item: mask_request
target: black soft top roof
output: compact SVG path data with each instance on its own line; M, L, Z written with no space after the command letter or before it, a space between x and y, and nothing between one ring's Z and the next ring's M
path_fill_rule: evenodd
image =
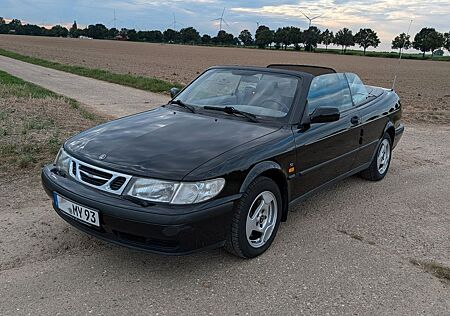
M307 65L284 64L283 64L271 64L267 66L267 68L271 68L287 70L308 73L314 76L318 76L326 74L335 73L337 72L333 69L328 67L319 66Z

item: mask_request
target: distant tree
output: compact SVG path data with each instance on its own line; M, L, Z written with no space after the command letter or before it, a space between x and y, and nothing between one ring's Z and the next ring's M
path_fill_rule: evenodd
M191 27L186 27L188 28L182 28L180 31L180 38L183 43L189 43L194 44L199 42L200 41L200 37L199 33L195 28Z
M433 28L422 28L420 32L415 35L413 45L414 48L421 51L425 59L425 53L429 51L433 52L434 50L443 46L444 44L444 38L443 34L438 32Z
M320 38L321 32L316 26L312 26L308 28L310 29L304 31L303 33L305 48L306 51L314 51L320 41Z
M364 28L366 29L361 29L355 34L354 39L355 43L359 44L359 46L363 48L364 55L366 54L366 50L368 47L372 47L377 48L380 43L380 41L378 37L376 32L369 28Z
M450 32L446 32L448 33L444 33L444 43L443 47L449 51L450 53Z
M27 25L22 25L18 31L17 34L22 35L40 36L43 35L51 35L47 33L50 32L44 28L38 27L40 26L29 24L25 24ZM4 32L0 32L1 33L3 33ZM1 24L0 26L1 28Z
M294 49L296 50L300 50L300 44L303 43L304 43L304 38L303 33L300 28L291 26L289 29L289 37L292 45L293 44L294 45Z
M347 47L354 46L355 44L353 36L352 31L347 28L343 28L336 33L334 43L337 45L342 46L342 52L345 53L346 51Z
M321 34L320 39L320 43L324 44L326 47L326 51L328 47L328 46L333 43L334 39L334 35L333 32L327 29Z
M234 43L234 36L231 34L223 30L220 30L217 35L217 36L212 39L212 42L217 45L233 45Z
M79 32L76 21L75 20L72 26L69 30L69 33L70 37L75 38L79 37Z
M10 21L9 26L12 28L18 28L22 26L22 22L18 19L14 19Z
M161 43L163 40L163 35L161 31L157 30L151 30L153 31L148 31L146 37L145 36L145 41L156 43Z
M6 22L3 17L0 17L0 34L3 34L8 33L8 24L7 26Z
M20 20L16 19L12 19L8 24L4 26L4 33L16 34L20 34L21 28L22 28L22 24Z
M204 34L201 38L201 43L204 44L210 44L211 42L211 36L207 34Z
M179 34L176 30L170 29L168 29L163 32L163 36L164 42L170 43L174 43L177 42L179 35Z
M288 46L292 44L292 40L290 34L290 27L282 27L284 28L279 28L274 32L273 39L274 42L279 45L286 50Z
M406 35L405 33L401 33L393 39L392 44L392 49L399 49L399 54L401 54L401 52L404 48L406 50L410 48L411 46L410 35Z
M103 39L107 38L108 34L108 28L102 24L97 24L93 25L89 25L86 30L84 35L95 39Z
M67 36L69 32L67 29L67 28L60 26L62 25L57 25L55 26L54 26L50 29L48 34L49 36L58 37L67 37Z
M258 47L264 49L264 48L272 43L274 39L274 31L270 30L267 26L262 25L261 24L256 31L255 36L255 42Z
M139 37L138 34L135 29L127 29L126 35L127 33L128 40L133 41L138 41Z
M251 32L248 30L246 29L241 31L238 37L241 42L242 42L244 46L249 46L253 44L253 38Z
M117 39L115 38L119 35L119 31L118 29L113 27L114 28L109 29L107 34L107 38L110 39Z

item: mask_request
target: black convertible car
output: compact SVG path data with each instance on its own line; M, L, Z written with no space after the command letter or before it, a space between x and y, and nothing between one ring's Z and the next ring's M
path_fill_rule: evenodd
M43 168L42 179L44 187L53 200L53 207L62 218L80 230L106 240L130 247L168 254L185 254L196 250L222 246L235 255L248 258L260 255L271 246L281 221L286 221L289 207L326 186L357 173L371 181L381 180L388 171L392 151L405 129L400 122L401 110L399 98L394 91L366 85L353 73L336 73L332 68L291 65L271 65L266 67L213 66L182 90L171 89L172 100L159 108L106 123L76 135L65 142L54 163Z

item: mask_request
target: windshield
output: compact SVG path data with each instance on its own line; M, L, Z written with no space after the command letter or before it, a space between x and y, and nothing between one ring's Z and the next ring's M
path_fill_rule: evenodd
M297 77L289 75L253 70L221 69L213 69L206 72L176 97L176 99L193 106L203 108L204 106L227 107L232 107L240 111L244 111L259 116L265 116L271 118L282 118L286 116L291 108L300 81Z

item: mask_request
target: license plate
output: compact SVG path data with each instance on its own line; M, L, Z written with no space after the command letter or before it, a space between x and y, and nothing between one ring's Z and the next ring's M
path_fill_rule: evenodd
M99 215L98 211L93 210L86 207L73 202L61 196L54 192L54 198L56 207L63 212L80 221L87 224L99 227L100 226Z

